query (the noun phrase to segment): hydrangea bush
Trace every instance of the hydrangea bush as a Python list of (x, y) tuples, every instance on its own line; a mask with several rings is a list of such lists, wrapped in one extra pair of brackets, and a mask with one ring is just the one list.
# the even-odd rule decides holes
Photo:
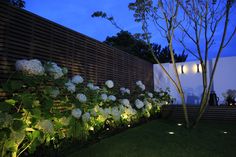
[(16, 79), (7, 81), (3, 86), (3, 90), (8, 93), (8, 98), (0, 103), (0, 144), (1, 156), (10, 156), (14, 157), (19, 156), (23, 153), (34, 153), (38, 146), (43, 145), (52, 145), (56, 148), (60, 148), (63, 140), (69, 140), (86, 141), (90, 136), (95, 134), (102, 130), (113, 129), (120, 127), (130, 126), (143, 118), (147, 118), (158, 113), (162, 105), (170, 103), (170, 97), (167, 91), (151, 92), (145, 90), (145, 85), (140, 81), (136, 82), (137, 88), (131, 92), (128, 88), (122, 87), (118, 90), (115, 89), (115, 83), (111, 80), (107, 80), (102, 87), (94, 85), (90, 80), (86, 85), (83, 78), (79, 75), (73, 76), (70, 80), (67, 76), (68, 69), (59, 67), (56, 63), (50, 62), (43, 64), (37, 59), (31, 60), (18, 60), (16, 63)]

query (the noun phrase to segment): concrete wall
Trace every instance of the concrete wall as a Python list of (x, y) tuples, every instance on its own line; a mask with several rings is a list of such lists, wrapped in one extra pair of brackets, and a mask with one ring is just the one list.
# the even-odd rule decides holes
[[(185, 94), (186, 101), (189, 105), (190, 104), (196, 105), (199, 104), (202, 92), (203, 87), (202, 83), (201, 66), (200, 68), (200, 72), (197, 72), (197, 67), (198, 61), (193, 61), (191, 62), (178, 63), (177, 65), (178, 71), (182, 86), (184, 90)], [(236, 67), (236, 57), (227, 57), (225, 58), (220, 58), (215, 75), (214, 83), (213, 84), (213, 88), (220, 99), (219, 103), (223, 103), (224, 100), (222, 96), (222, 93), (227, 91), (227, 89), (236, 89), (236, 75), (235, 71)], [(155, 64), (153, 70), (154, 68), (154, 87), (156, 91), (160, 88), (164, 89), (166, 88), (170, 88), (171, 94), (176, 100), (175, 103), (181, 103), (180, 98), (176, 89), (172, 83), (170, 82), (165, 73), (163, 73), (163, 72), (158, 64)], [(172, 64), (166, 63), (168, 64), (163, 64), (163, 65), (173, 78), (175, 78)], [(208, 61), (208, 67), (210, 67), (208, 70), (208, 77), (209, 79), (209, 74), (211, 71), (211, 64), (215, 61), (214, 59)], [(182, 71), (181, 66), (183, 66), (183, 74)]]
[[(222, 93), (226, 92), (229, 89), (236, 89), (236, 56), (234, 57), (229, 57), (221, 58), (218, 63), (217, 69), (215, 74), (214, 83), (214, 87), (213, 87), (217, 94), (220, 99), (220, 103), (222, 103), (224, 99), (223, 98)], [(212, 59), (213, 63), (215, 62), (215, 59)]]

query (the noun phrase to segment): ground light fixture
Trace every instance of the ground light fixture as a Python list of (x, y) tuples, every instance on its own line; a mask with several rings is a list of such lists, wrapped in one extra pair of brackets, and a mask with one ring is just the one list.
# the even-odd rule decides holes
[(171, 131), (169, 132), (167, 133), (171, 135), (172, 135), (176, 134), (175, 133)]
[(176, 124), (179, 126), (182, 126), (182, 124), (180, 123)]

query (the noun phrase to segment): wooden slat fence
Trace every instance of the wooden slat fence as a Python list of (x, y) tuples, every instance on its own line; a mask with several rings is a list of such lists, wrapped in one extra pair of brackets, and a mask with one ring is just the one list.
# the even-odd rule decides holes
[(36, 58), (45, 61), (53, 61), (62, 66), (68, 67), (70, 75), (80, 74), (87, 80), (92, 80), (99, 85), (103, 84), (105, 80), (111, 79), (116, 83), (117, 87), (124, 86), (133, 89), (136, 80), (142, 80), (146, 85), (147, 89), (153, 89), (153, 65), (148, 62), (117, 49), (109, 46), (96, 40), (74, 31), (24, 10), (16, 8), (0, 1), (0, 83), (6, 80), (14, 70), (14, 64), (17, 59), (27, 59)]
[[(208, 106), (206, 109), (206, 110), (202, 117), (202, 120), (210, 120), (227, 121), (232, 121), (236, 122), (236, 107), (234, 106)], [(169, 105), (167, 106), (163, 106), (161, 110), (161, 116), (164, 118), (166, 118), (178, 120), (183, 120), (184, 118), (183, 110), (181, 105)], [(199, 110), (199, 106), (193, 106), (189, 105), (187, 106), (189, 117), (189, 118), (193, 120), (196, 116)]]

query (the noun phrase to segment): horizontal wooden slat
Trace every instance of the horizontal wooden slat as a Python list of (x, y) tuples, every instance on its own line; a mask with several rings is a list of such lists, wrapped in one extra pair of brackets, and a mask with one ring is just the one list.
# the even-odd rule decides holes
[(52, 61), (56, 62), (61, 66), (69, 67), (69, 75), (81, 74), (85, 79), (89, 79), (100, 85), (104, 84), (104, 81), (110, 79), (114, 80), (117, 88), (124, 86), (133, 89), (137, 80), (142, 80), (146, 85), (147, 89), (153, 89), (153, 69), (152, 64), (125, 52), (114, 48), (82, 34), (62, 26), (24, 10), (13, 7), (4, 2), (0, 1), (0, 79), (0, 83), (4, 82), (14, 70), (14, 65), (16, 60), (25, 58), (26, 59), (37, 58), (46, 61)]

